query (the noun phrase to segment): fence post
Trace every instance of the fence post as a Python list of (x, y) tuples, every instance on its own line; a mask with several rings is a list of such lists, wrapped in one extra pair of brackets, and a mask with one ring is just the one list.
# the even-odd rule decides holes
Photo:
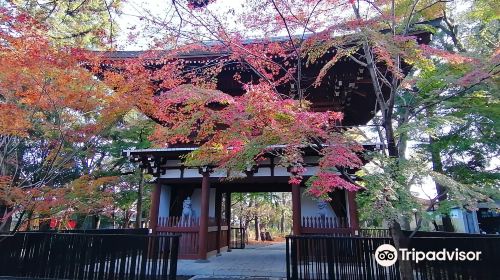
[(286, 271), (287, 279), (290, 279), (290, 246), (289, 247), (290, 237), (288, 236), (285, 237), (286, 243), (285, 242), (286, 248)]
[(291, 251), (291, 258), (292, 274), (290, 279), (295, 280), (299, 279), (298, 278), (298, 264), (297, 260), (298, 258), (297, 245), (297, 241), (298, 241), (295, 236), (294, 238), (293, 236), (289, 239), (291, 239), (291, 245), (290, 243), (291, 248), (290, 253)]
[(332, 250), (333, 246), (333, 240), (330, 238), (326, 240), (326, 245), (327, 257), (326, 262), (327, 260), (328, 270), (328, 278), (330, 279), (334, 279), (334, 274), (335, 270), (334, 265), (334, 261), (333, 254), (336, 253)]
[(170, 263), (169, 280), (175, 280), (177, 275), (177, 269), (179, 240), (180, 236), (176, 235), (171, 237), (172, 241), (171, 245), (172, 247), (170, 251), (171, 256)]

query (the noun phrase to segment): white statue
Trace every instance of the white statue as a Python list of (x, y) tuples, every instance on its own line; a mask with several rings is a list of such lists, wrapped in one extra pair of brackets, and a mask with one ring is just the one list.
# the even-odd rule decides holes
[(190, 223), (192, 219), (191, 219), (193, 215), (192, 204), (190, 197), (187, 197), (183, 202), (183, 207), (181, 220), (181, 224), (186, 224)]
[(319, 200), (317, 204), (318, 210), (318, 214), (322, 220), (323, 219), (327, 216), (327, 202), (323, 200)]

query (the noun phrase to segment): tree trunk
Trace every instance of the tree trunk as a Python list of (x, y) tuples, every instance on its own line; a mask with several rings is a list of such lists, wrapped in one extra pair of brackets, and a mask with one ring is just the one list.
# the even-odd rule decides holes
[(99, 229), (100, 228), (101, 220), (99, 216), (97, 215), (95, 215), (96, 220), (95, 229)]
[(115, 212), (115, 208), (113, 205), (113, 211), (111, 217), (112, 217), (113, 229), (117, 228), (116, 227), (116, 217)]
[(410, 218), (406, 217), (403, 217), (402, 222), (402, 229), (406, 230), (410, 230), (411, 229)]
[[(240, 228), (244, 227), (243, 226), (243, 200), (242, 196), (243, 197), (241, 193), (239, 194), (240, 198), (240, 215), (239, 213)], [(245, 230), (247, 229), (247, 225), (246, 225), (247, 223), (245, 222)]]
[[(396, 142), (392, 120), (393, 117), (395, 98), (400, 80), (396, 76), (392, 75), (390, 82), (390, 94), (388, 99), (385, 98), (377, 75), (377, 67), (370, 44), (366, 39), (363, 43), (364, 54), (366, 61), (366, 66), (368, 70), (376, 97), (378, 109), (380, 109), (382, 114), (382, 122), (385, 132), (385, 136), (386, 146), (389, 157), (400, 161), (400, 155), (404, 156), (404, 154), (400, 154)], [(390, 230), (396, 248), (399, 252), (399, 248), (408, 248), (409, 242), (409, 238), (404, 235), (401, 230), (401, 227), (398, 221), (393, 220), (390, 225)], [(413, 279), (413, 273), (411, 265), (409, 262), (400, 261), (399, 264), (401, 279), (406, 280)], [(355, 14), (358, 19), (362, 19), (359, 7), (354, 4), (352, 5)], [(399, 70), (400, 68), (400, 58), (398, 54), (394, 59), (395, 64)], [(396, 181), (397, 179), (399, 170), (397, 168), (390, 174)], [(394, 36), (396, 33), (396, 25), (393, 19), (391, 29)], [(392, 14), (395, 15), (395, 1), (392, 1)]]
[(255, 226), (254, 224), (255, 236), (255, 240), (258, 241), (259, 241), (260, 236), (260, 232), (259, 219), (258, 215), (254, 216), (254, 218)]
[(284, 234), (285, 230), (285, 212), (284, 208), (285, 204), (285, 193), (282, 193), (281, 208), (281, 213), (280, 226), (280, 230), (281, 234)]
[[(255, 214), (254, 218), (255, 226), (254, 224), (255, 234), (255, 240), (258, 241), (259, 241), (260, 235), (260, 223), (258, 214)], [(257, 213), (259, 206), (259, 204), (256, 200), (255, 203), (255, 207), (256, 213)]]
[(284, 234), (285, 230), (285, 216), (284, 212), (285, 212), (282, 208), (281, 212), (280, 225), (280, 230), (281, 234)]
[[(383, 123), (387, 145), (387, 151), (390, 158), (398, 159), (398, 161), (403, 159), (404, 154), (400, 154), (397, 144), (392, 121), (394, 106), (394, 101), (397, 87), (393, 81), (393, 87), (391, 90), (391, 95), (386, 110), (382, 112), (383, 119)], [(399, 251), (400, 248), (408, 248), (410, 239), (402, 233), (400, 222), (393, 220), (389, 229), (390, 229), (395, 247)], [(410, 262), (400, 260), (399, 263), (400, 275), (402, 280), (413, 280), (413, 270)], [(396, 181), (398, 176), (399, 168), (395, 168), (391, 175)], [(409, 223), (405, 223), (405, 227), (409, 227)], [(377, 78), (372, 76), (372, 80)]]
[[(399, 152), (396, 144), (393, 126), (392, 121), (392, 114), (386, 113), (384, 113), (388, 115), (384, 117), (384, 127), (386, 134), (387, 147), (389, 156), (395, 158), (399, 158)], [(392, 107), (391, 109), (388, 110), (392, 110)]]
[[(39, 215), (39, 231), (46, 231), (50, 230), (50, 219), (51, 219), (49, 215)], [(29, 227), (30, 231), (32, 227), (33, 226), (31, 221), (32, 219), (32, 212), (31, 215), (29, 217)]]
[(136, 229), (141, 228), (142, 220), (142, 199), (143, 193), (144, 177), (142, 169), (139, 169), (140, 175), (140, 179), (138, 187), (137, 195), (137, 199), (136, 216), (135, 227)]
[[(405, 131), (401, 131), (399, 136), (398, 147), (398, 151), (399, 155), (401, 158), (405, 158), (408, 140), (408, 133)], [(398, 127), (402, 127), (400, 126), (408, 122), (410, 112), (409, 111), (407, 107), (405, 107), (404, 106), (402, 115), (398, 120)]]
[[(25, 210), (27, 215), (27, 221), (26, 230), (28, 231), (32, 230), (32, 228), (33, 224), (32, 226), (33, 211), (29, 210)], [(39, 222), (40, 224), (40, 220), (39, 218)]]
[(129, 210), (125, 211), (124, 219), (122, 223), (120, 228), (124, 229), (127, 228), (128, 228), (128, 226), (130, 219), (130, 215), (128, 211)]
[[(440, 151), (435, 144), (436, 138), (430, 134), (429, 139), (429, 144), (431, 156), (432, 166), (433, 171), (443, 173), (443, 168), (441, 156)], [(446, 187), (436, 182), (435, 181), (435, 186), (439, 201), (443, 201), (447, 200), (447, 193), (448, 191)], [(443, 228), (442, 230), (449, 232), (453, 232), (455, 231), (449, 215), (444, 213), (442, 217)], [(433, 108), (427, 108), (427, 116), (432, 118), (433, 114)]]
[(11, 234), (17, 232), (22, 223), (23, 218), (27, 211), (25, 210), (23, 210), (20, 215), (17, 222), (12, 231)]
[(0, 205), (0, 217), (5, 219), (0, 222), (0, 232), (9, 232), (10, 230), (11, 225), (12, 221), (12, 215), (7, 218), (3, 218), (6, 217), (10, 214), (12, 213), (8, 213), (14, 210), (10, 209), (6, 206)]
[[(429, 138), (431, 153), (432, 167), (434, 171), (441, 173), (443, 172), (441, 158), (439, 150), (433, 145), (434, 141), (434, 137), (430, 136)], [(435, 183), (436, 192), (438, 196), (438, 200), (441, 201), (447, 200), (447, 193), (448, 191), (446, 187), (436, 182)], [(455, 231), (449, 215), (444, 213), (442, 217), (443, 228), (442, 230), (449, 232), (453, 232)]]
[[(387, 145), (387, 151), (390, 158), (400, 159), (400, 154), (396, 144), (392, 120), (392, 112), (394, 104), (393, 100), (387, 104), (384, 98), (381, 90), (378, 84), (378, 80), (375, 69), (373, 69), (374, 65), (373, 57), (370, 55), (371, 51), (368, 46), (368, 44), (364, 44), (364, 48), (366, 55), (367, 62), (373, 86), (377, 94), (377, 99), (382, 111), (383, 120), (382, 121), (385, 132), (385, 136)], [(409, 239), (402, 233), (400, 223), (394, 220), (390, 226), (390, 230), (396, 248), (399, 252), (399, 248), (407, 248), (409, 244)], [(413, 279), (413, 274), (411, 264), (407, 262), (400, 261), (399, 264), (401, 279), (404, 280), (409, 280)], [(396, 168), (391, 175), (396, 179), (398, 170)], [(391, 91), (391, 94), (396, 94), (396, 91)]]
[[(409, 248), (409, 244), (410, 240), (402, 231), (399, 222), (393, 221), (391, 224), (390, 229), (394, 244), (398, 252), (400, 248)], [(413, 270), (410, 261), (403, 261), (399, 258), (399, 265), (401, 280), (413, 280)]]
[[(392, 122), (392, 117), (384, 120), (384, 126), (386, 133), (387, 145), (389, 157), (393, 158), (400, 159), (399, 151), (395, 141), (395, 137)], [(393, 241), (398, 252), (400, 248), (409, 248), (409, 243), (410, 239), (402, 233), (400, 222), (396, 221), (391, 222), (390, 230), (392, 235)], [(413, 280), (413, 271), (410, 261), (405, 261), (399, 260), (399, 264), (400, 274), (402, 280)], [(394, 169), (392, 176), (395, 178), (397, 178), (398, 169)], [(409, 222), (408, 225), (409, 228)]]

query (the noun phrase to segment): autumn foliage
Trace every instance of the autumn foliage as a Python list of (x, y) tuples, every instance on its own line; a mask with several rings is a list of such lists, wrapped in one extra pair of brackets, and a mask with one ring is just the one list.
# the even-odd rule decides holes
[[(416, 85), (415, 80), (403, 80), (412, 67), (426, 72), (435, 68), (434, 60), (455, 66), (464, 74), (447, 86), (460, 93), (498, 75), (499, 49), (485, 59), (421, 44), (412, 32), (431, 28), (413, 23), (440, 17), (445, 1), (416, 1), (410, 10), (407, 4), (388, 1), (362, 1), (340, 0), (314, 1), (261, 1), (249, 0), (241, 10), (232, 10), (226, 15), (218, 15), (213, 7), (220, 1), (204, 0), (171, 1), (169, 12), (160, 18), (146, 12), (140, 18), (155, 36), (150, 50), (134, 58), (115, 58), (112, 52), (93, 52), (76, 45), (58, 44), (47, 35), (49, 27), (40, 20), (12, 7), (0, 9), (0, 132), (2, 152), (0, 167), (0, 205), (6, 205), (10, 216), (16, 210), (28, 210), (42, 213), (53, 210), (63, 217), (74, 211), (109, 213), (112, 194), (119, 182), (116, 176), (98, 174), (93, 168), (83, 168), (83, 162), (95, 160), (95, 146), (107, 142), (100, 137), (132, 109), (137, 109), (158, 123), (150, 139), (158, 147), (187, 145), (200, 147), (182, 160), (189, 166), (209, 166), (228, 170), (231, 176), (238, 176), (270, 156), (279, 159), (278, 165), (289, 168), (291, 184), (307, 184), (309, 193), (316, 197), (327, 198), (327, 194), (335, 189), (358, 190), (362, 187), (348, 177), (346, 171), (358, 170), (362, 165), (362, 146), (346, 136), (342, 124), (343, 114), (332, 109), (317, 111), (309, 99), (310, 91), (329, 82), (328, 77), (344, 73), (332, 73), (339, 62), (349, 61), (364, 72), (376, 96), (373, 114), (380, 112), (379, 135), (390, 158), (405, 157), (399, 153), (393, 126), (396, 100), (402, 90), (412, 90)], [(231, 78), (242, 90), (237, 94), (218, 91), (220, 74), (229, 66), (239, 70)], [(319, 155), (319, 172), (304, 182), (303, 175), (308, 168), (303, 153), (308, 149)], [(401, 124), (430, 105), (424, 102), (421, 109), (405, 104)], [(189, 66), (189, 55), (197, 52), (211, 55)], [(322, 66), (312, 77), (303, 74), (308, 67), (317, 67), (321, 60)], [(241, 21), (235, 26), (231, 24), (230, 14)], [(250, 42), (246, 36), (261, 37)]]
[(160, 123), (152, 138), (160, 147), (181, 143), (199, 144), (199, 149), (188, 155), (185, 161), (186, 165), (199, 166), (207, 165), (227, 169), (235, 173), (242, 172), (264, 160), (266, 156), (273, 155), (280, 159), (279, 165), (292, 169), (290, 183), (301, 184), (301, 175), (304, 171), (304, 149), (311, 147), (323, 156), (320, 162), (321, 173), (312, 179), (313, 183), (310, 192), (316, 196), (324, 196), (335, 188), (343, 188), (353, 191), (359, 188), (342, 177), (335, 168), (357, 169), (363, 164), (356, 153), (362, 150), (361, 146), (343, 136), (338, 126), (343, 118), (341, 113), (329, 111), (323, 112), (311, 112), (306, 104), (290, 98), (283, 98), (264, 82), (258, 85), (247, 85), (245, 95), (234, 97), (216, 90), (203, 89), (188, 85), (183, 85), (162, 94), (156, 98), (157, 110), (154, 116)]
[(0, 138), (2, 147), (0, 176), (0, 205), (7, 207), (9, 216), (16, 210), (27, 210), (41, 214), (66, 216), (79, 208), (86, 214), (91, 208), (102, 209), (105, 204), (109, 205), (109, 199), (97, 193), (85, 207), (80, 199), (102, 189), (112, 178), (94, 179), (90, 173), (68, 185), (64, 181), (64, 177), (72, 177), (81, 167), (77, 161), (78, 156), (92, 150), (100, 134), (116, 121), (119, 116), (130, 109), (129, 103), (125, 102), (126, 96), (117, 91), (111, 92), (109, 87), (97, 79), (84, 63), (93, 63), (97, 57), (90, 52), (77, 48), (55, 46), (45, 35), (46, 29), (44, 25), (25, 14), (2, 8), (0, 14)]

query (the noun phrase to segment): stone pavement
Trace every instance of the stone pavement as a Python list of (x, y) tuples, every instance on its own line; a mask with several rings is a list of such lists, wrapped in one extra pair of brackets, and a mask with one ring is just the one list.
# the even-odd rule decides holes
[(280, 280), (285, 279), (280, 277), (281, 278), (270, 277), (272, 278), (266, 277), (254, 277), (236, 276), (197, 276), (187, 279), (190, 280)]
[(244, 249), (234, 249), (230, 252), (223, 252), (221, 256), (215, 256), (208, 258), (209, 262), (201, 263), (191, 260), (179, 260), (177, 275), (196, 275), (190, 279), (203, 280), (209, 280), (249, 279), (256, 280), (281, 279), (286, 277), (285, 243), (280, 243), (267, 246), (248, 246)]

